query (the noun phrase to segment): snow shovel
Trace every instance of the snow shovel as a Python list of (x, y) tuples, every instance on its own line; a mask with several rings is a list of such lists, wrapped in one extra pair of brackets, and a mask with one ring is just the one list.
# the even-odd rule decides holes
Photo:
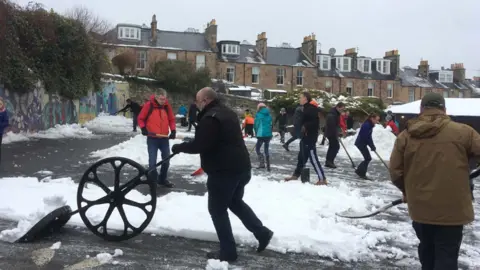
[[(377, 210), (370, 213), (362, 214), (348, 214), (348, 212), (338, 213), (336, 213), (337, 216), (345, 218), (354, 219), (358, 219), (370, 217), (375, 216), (379, 214), (384, 212), (389, 209), (404, 202), (403, 199), (397, 199), (378, 209)], [(471, 173), (469, 177), (471, 179), (472, 179), (480, 175), (480, 169), (477, 169)]]
[(339, 141), (346, 153), (348, 157), (351, 162), (352, 167), (355, 169), (356, 169), (356, 166), (348, 152), (344, 144), (343, 143), (343, 142), (340, 138)]
[(377, 156), (383, 164), (387, 169), (388, 171), (389, 169), (389, 167), (386, 163), (378, 153), (377, 151), (374, 151)]

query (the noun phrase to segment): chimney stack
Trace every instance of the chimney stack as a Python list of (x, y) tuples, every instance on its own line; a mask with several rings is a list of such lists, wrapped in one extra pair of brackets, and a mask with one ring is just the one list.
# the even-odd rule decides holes
[(265, 61), (267, 58), (267, 43), (266, 32), (263, 32), (257, 35), (256, 46), (257, 51), (261, 54), (262, 57)]
[(304, 55), (308, 58), (311, 63), (316, 64), (317, 45), (316, 36), (313, 32), (309, 36), (305, 36), (303, 41), (302, 43), (301, 50)]
[(454, 63), (456, 64), (451, 64), (451, 68), (453, 71), (453, 76), (454, 82), (458, 82), (463, 83), (465, 80), (466, 74), (466, 70), (464, 67), (463, 63)]
[(352, 71), (356, 71), (357, 69), (357, 57), (358, 53), (356, 49), (357, 48), (350, 48), (345, 50), (344, 56), (350, 57), (352, 58), (351, 65), (352, 65), (351, 68)]
[(213, 19), (208, 23), (207, 22), (207, 26), (204, 32), (206, 38), (208, 43), (209, 43), (210, 47), (213, 51), (217, 51), (217, 26), (216, 21), (217, 20)]
[(473, 79), (475, 81), (480, 81), (480, 77), (474, 76)]
[(391, 61), (391, 65), (390, 69), (393, 76), (394, 74), (396, 78), (398, 78), (400, 71), (400, 56), (398, 50), (394, 49), (396, 50), (393, 50), (385, 52), (384, 60), (385, 59), (389, 60)]
[(157, 37), (157, 23), (156, 16), (155, 13), (152, 17), (151, 26), (151, 41), (155, 43), (156, 43)]
[(417, 76), (425, 78), (427, 78), (429, 73), (429, 67), (428, 60), (422, 60), (421, 59), (420, 64), (418, 67)]

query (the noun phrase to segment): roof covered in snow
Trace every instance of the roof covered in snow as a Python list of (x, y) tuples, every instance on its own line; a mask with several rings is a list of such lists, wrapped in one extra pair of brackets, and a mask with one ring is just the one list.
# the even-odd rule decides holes
[(431, 72), (428, 77), (424, 78), (424, 77), (417, 76), (417, 69), (412, 68), (408, 67), (404, 67), (400, 72), (401, 85), (407, 87), (435, 88), (451, 89), (464, 90), (469, 90), (473, 88), (466, 82), (462, 83), (458, 82), (448, 83), (440, 83), (438, 80), (438, 72)]
[(255, 45), (240, 44), (240, 54), (237, 56), (227, 55), (222, 55), (221, 50), (219, 50), (218, 55), (218, 60), (226, 62), (246, 63), (265, 64), (277, 65), (290, 66), (295, 66), (314, 67), (314, 64), (309, 61), (301, 51), (300, 48), (267, 47), (267, 56), (265, 60), (257, 50)]
[[(446, 106), (447, 114), (453, 116), (480, 116), (480, 98), (445, 98), (446, 102)], [(401, 105), (392, 106), (387, 109), (391, 111), (395, 114), (420, 114), (420, 107), (421, 99), (413, 102)]]

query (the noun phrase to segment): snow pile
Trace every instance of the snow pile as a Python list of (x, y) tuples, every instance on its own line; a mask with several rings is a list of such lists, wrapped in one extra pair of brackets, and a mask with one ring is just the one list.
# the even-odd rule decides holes
[(229, 265), (228, 262), (223, 262), (219, 260), (211, 259), (210, 258), (207, 262), (206, 270), (227, 270), (229, 269)]
[[(147, 145), (146, 143), (147, 137), (142, 135), (136, 135), (136, 136), (124, 142), (106, 149), (94, 151), (91, 154), (92, 157), (100, 159), (117, 156), (124, 157), (134, 160), (139, 163), (143, 165), (148, 165), (148, 158)], [(181, 153), (174, 157), (170, 161), (170, 165), (177, 166), (192, 166), (196, 168), (200, 168), (200, 160), (199, 155), (195, 155), (185, 154)], [(170, 144), (170, 147), (178, 143), (182, 143), (182, 140), (178, 139), (173, 140), (169, 140)], [(160, 152), (158, 152), (157, 160), (160, 161), (161, 157)], [(179, 137), (181, 135), (179, 132)], [(193, 134), (188, 134), (191, 136)]]
[(99, 264), (108, 264), (106, 263), (118, 264), (118, 262), (113, 260), (114, 257), (123, 256), (123, 251), (119, 249), (115, 249), (114, 253), (113, 255), (109, 253), (100, 253), (96, 255), (96, 259), (101, 263)]
[(50, 249), (55, 250), (59, 249), (61, 246), (61, 242), (57, 242), (53, 244), (50, 248)]
[(14, 133), (10, 131), (4, 135), (2, 143), (6, 144), (24, 141), (27, 141), (31, 139), (52, 139), (75, 138), (88, 138), (93, 137), (93, 133), (87, 129), (82, 127), (77, 124), (67, 124), (65, 125), (55, 125), (55, 127), (45, 130), (39, 131), (35, 133), (27, 132)]
[(118, 133), (127, 133), (132, 132), (133, 128), (133, 123), (131, 118), (127, 118), (119, 115), (113, 116), (108, 114), (102, 113), (95, 118), (85, 123), (84, 126), (90, 130), (95, 132)]
[[(56, 209), (67, 204), (62, 196), (52, 196), (50, 197), (44, 197), (39, 203), (34, 205), (33, 207), (40, 205), (42, 206), (36, 209), (25, 216), (23, 215), (18, 216), (19, 218), (14, 217), (10, 217), (11, 219), (19, 221), (16, 228), (4, 230), (0, 232), (0, 240), (13, 243), (21, 237), (29, 230), (39, 221), (47, 214)], [(58, 249), (60, 246), (59, 242), (50, 248), (53, 249)], [(4, 211), (4, 209), (0, 207), (0, 213)]]
[[(396, 137), (391, 131), (391, 129), (386, 129), (381, 125), (377, 124), (373, 130), (372, 138), (375, 145), (377, 153), (380, 155), (383, 160), (389, 160), (391, 152), (392, 152)], [(355, 159), (362, 159), (363, 161), (363, 156), (355, 145), (355, 140), (357, 139), (358, 133), (360, 129), (357, 129), (357, 133), (342, 140), (350, 156)], [(346, 157), (345, 150), (340, 146), (339, 155)], [(372, 159), (379, 159), (374, 152), (371, 152)]]

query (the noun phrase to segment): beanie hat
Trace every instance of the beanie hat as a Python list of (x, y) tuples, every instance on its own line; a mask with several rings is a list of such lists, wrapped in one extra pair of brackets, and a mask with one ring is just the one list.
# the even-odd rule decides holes
[(259, 103), (257, 106), (257, 110), (258, 110), (263, 107), (265, 107), (267, 106), (263, 103)]
[(421, 101), (421, 107), (430, 107), (445, 108), (445, 100), (443, 96), (437, 93), (430, 92), (430, 93), (425, 94)]

